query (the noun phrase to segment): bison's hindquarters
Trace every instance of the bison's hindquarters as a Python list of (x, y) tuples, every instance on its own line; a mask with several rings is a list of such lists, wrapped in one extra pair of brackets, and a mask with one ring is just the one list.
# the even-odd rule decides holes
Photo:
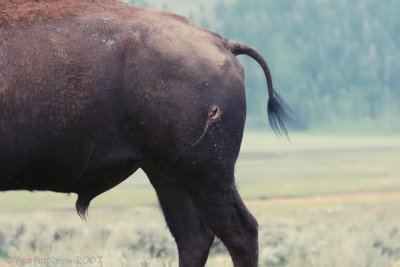
[(170, 16), (166, 18), (153, 17), (137, 26), (139, 32), (143, 31), (147, 46), (136, 49), (140, 43), (127, 50), (125, 56), (123, 105), (129, 116), (138, 122), (137, 132), (141, 139), (142, 154), (145, 160), (142, 166), (155, 188), (168, 225), (178, 245), (180, 263), (180, 267), (191, 267), (204, 266), (214, 235), (220, 238), (229, 250), (235, 267), (257, 267), (258, 254), (257, 231), (257, 223), (245, 207), (235, 187), (234, 170), (242, 139), (246, 114), (246, 105), (243, 70), (238, 60), (226, 46), (223, 38), (198, 28), (183, 19)]
[[(168, 225), (177, 243), (181, 267), (204, 266), (214, 235), (220, 238), (229, 250), (235, 267), (252, 267), (257, 266), (258, 257), (257, 222), (249, 212), (243, 203), (236, 189), (234, 178), (234, 167), (240, 148), (244, 125), (245, 115), (245, 101), (243, 83), (239, 70), (234, 76), (229, 72), (222, 76), (210, 81), (209, 88), (203, 90), (204, 98), (193, 97), (200, 103), (186, 107), (187, 103), (178, 103), (181, 118), (175, 114), (161, 113), (151, 121), (149, 130), (145, 136), (153, 140), (167, 140), (162, 143), (153, 143), (149, 145), (154, 151), (151, 155), (154, 159), (143, 167), (149, 178), (155, 188)], [(160, 156), (160, 149), (164, 153), (169, 153), (161, 162), (156, 159)], [(155, 133), (150, 130), (155, 128), (170, 130)], [(190, 113), (190, 120), (184, 117)], [(188, 84), (183, 86), (196, 86)], [(152, 143), (148, 140), (146, 144)], [(169, 88), (173, 94), (173, 89)]]

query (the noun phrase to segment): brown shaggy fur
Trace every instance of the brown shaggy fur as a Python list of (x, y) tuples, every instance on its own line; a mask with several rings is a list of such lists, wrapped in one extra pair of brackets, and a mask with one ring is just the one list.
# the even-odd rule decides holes
[(254, 58), (263, 68), (270, 88), (268, 110), (272, 126), (284, 129), (285, 106), (272, 90), (272, 80), (267, 64), (258, 52), (245, 45), (225, 39), (219, 35), (200, 28), (184, 18), (164, 11), (143, 8), (113, 0), (0, 0), (0, 191), (17, 190), (46, 190), (78, 194), (76, 206), (78, 212), (83, 218), (92, 199), (122, 182), (139, 168), (145, 171), (156, 191), (168, 225), (179, 249), (179, 266), (204, 266), (215, 235), (220, 238), (229, 250), (235, 267), (256, 267), (258, 259), (258, 237), (257, 222), (244, 205), (235, 187), (234, 166), (240, 150), (246, 115), (246, 104), (243, 68), (235, 55), (244, 54)]
[(131, 18), (144, 8), (138, 6), (127, 4), (117, 0), (0, 0), (0, 31), (5, 31), (7, 28), (22, 25), (26, 26), (38, 23), (43, 23), (49, 21), (58, 21), (76, 16), (83, 15), (90, 13), (104, 14), (105, 16), (109, 12), (116, 14), (115, 11), (117, 11), (120, 18)]

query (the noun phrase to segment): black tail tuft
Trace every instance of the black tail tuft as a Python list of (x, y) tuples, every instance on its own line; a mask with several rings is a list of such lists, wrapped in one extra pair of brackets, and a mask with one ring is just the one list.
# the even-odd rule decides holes
[(274, 91), (269, 97), (267, 108), (269, 122), (271, 127), (276, 134), (279, 135), (284, 134), (288, 139), (288, 132), (286, 126), (287, 123), (290, 123), (291, 119), (291, 113), (292, 113), (290, 109), (280, 96)]

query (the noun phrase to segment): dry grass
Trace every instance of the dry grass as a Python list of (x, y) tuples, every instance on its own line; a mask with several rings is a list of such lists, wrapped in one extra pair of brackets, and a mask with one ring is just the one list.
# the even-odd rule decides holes
[[(250, 139), (245, 141), (237, 172), (238, 184), (248, 206), (260, 223), (260, 266), (334, 267), (338, 266), (400, 267), (400, 169), (397, 165), (400, 157), (400, 138), (370, 138), (363, 141), (337, 138), (294, 136), (291, 145), (260, 135), (252, 135)], [(0, 194), (0, 266), (178, 266), (175, 244), (167, 229), (152, 189), (139, 177), (138, 181), (131, 181), (105, 194), (94, 201), (89, 213), (88, 223), (80, 221), (73, 208), (75, 198), (57, 194), (16, 192)], [(207, 266), (233, 266), (223, 245), (217, 241), (214, 245)], [(73, 262), (54, 262), (50, 264), (37, 264), (42, 258), (69, 260)], [(77, 264), (80, 260), (93, 260), (87, 264)], [(276, 144), (271, 147), (264, 144), (265, 140)]]
[[(400, 191), (388, 193), (377, 192), (300, 198), (247, 201), (249, 207), (258, 219), (260, 226), (260, 266), (372, 266), (376, 267), (393, 266), (400, 263), (400, 223)], [(20, 257), (24, 259), (44, 258), (48, 257), (67, 259), (75, 261), (80, 257), (101, 257), (102, 265), (82, 265), (86, 266), (177, 266), (175, 245), (167, 230), (161, 214), (156, 206), (139, 206), (119, 209), (97, 208), (92, 210), (88, 223), (80, 221), (73, 212), (66, 210), (39, 210), (27, 212), (5, 214), (0, 220), (0, 252), (4, 258), (0, 266), (7, 266), (6, 258), (16, 261)], [(232, 266), (229, 257), (221, 243), (216, 241), (207, 266)], [(62, 266), (82, 266), (78, 264)]]

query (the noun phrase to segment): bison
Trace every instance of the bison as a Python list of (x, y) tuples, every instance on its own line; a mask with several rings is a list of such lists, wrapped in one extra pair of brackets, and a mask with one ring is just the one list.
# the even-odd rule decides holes
[(234, 167), (240, 148), (246, 116), (246, 107), (243, 69), (236, 56), (242, 54), (250, 56), (260, 64), (266, 76), (269, 96), (268, 113), (271, 126), (278, 133), (286, 133), (287, 107), (274, 91), (271, 76), (266, 62), (256, 50), (196, 26), (184, 17), (160, 10), (150, 9), (113, 0), (0, 0), (0, 190), (47, 190), (78, 195), (76, 209), (83, 218), (92, 199), (120, 183), (140, 168), (146, 173), (156, 192), (168, 226), (176, 241), (179, 254), (179, 266), (204, 266), (212, 243), (216, 235), (228, 248), (235, 267), (247, 267), (258, 266), (258, 237), (257, 223), (242, 201), (235, 186)]

